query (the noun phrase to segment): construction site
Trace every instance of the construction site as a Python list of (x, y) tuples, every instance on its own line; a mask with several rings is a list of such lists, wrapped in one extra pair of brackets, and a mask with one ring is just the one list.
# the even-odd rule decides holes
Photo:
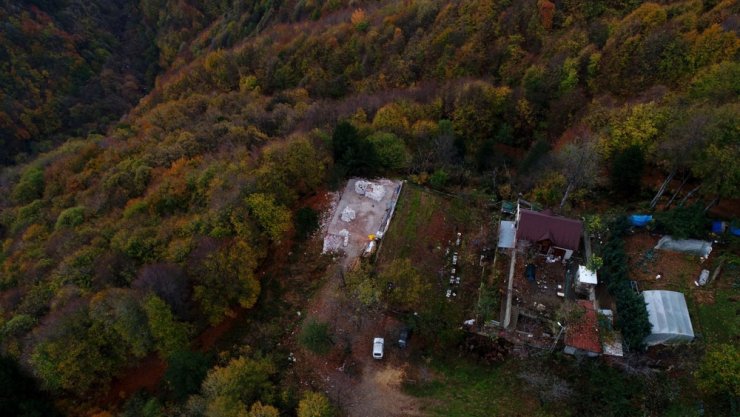
[(347, 182), (327, 226), (323, 249), (323, 253), (332, 253), (343, 252), (347, 259), (355, 259), (366, 251), (369, 253), (375, 250), (377, 243), (389, 226), (403, 183), (399, 181), (384, 179), (379, 179), (372, 181), (354, 178)]

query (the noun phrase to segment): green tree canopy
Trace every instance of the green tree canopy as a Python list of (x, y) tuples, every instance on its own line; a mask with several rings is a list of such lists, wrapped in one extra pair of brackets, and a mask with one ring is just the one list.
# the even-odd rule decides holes
[(328, 323), (321, 322), (314, 320), (308, 320), (303, 326), (299, 338), (300, 343), (309, 350), (315, 353), (325, 355), (329, 350), (333, 342), (330, 335)]
[(145, 298), (143, 305), (148, 321), (150, 330), (155, 342), (155, 346), (158, 352), (164, 357), (186, 348), (188, 344), (189, 328), (187, 324), (177, 321), (171, 311), (167, 303), (155, 295), (151, 294)]
[(328, 399), (324, 394), (311, 391), (307, 391), (299, 403), (297, 414), (298, 417), (334, 417), (336, 414)]
[(181, 350), (170, 354), (167, 358), (167, 368), (164, 378), (167, 386), (178, 400), (185, 400), (188, 396), (197, 392), (206, 376), (209, 366), (209, 361), (207, 356), (202, 353), (185, 350)]
[(253, 404), (249, 410), (247, 417), (279, 417), (280, 414), (278, 409), (270, 405), (265, 405), (258, 401)]
[(55, 229), (59, 229), (67, 227), (74, 227), (79, 225), (84, 222), (84, 217), (85, 211), (84, 207), (78, 206), (66, 209), (61, 212), (58, 217), (55, 225)]
[(378, 159), (380, 166), (388, 170), (397, 171), (407, 167), (410, 159), (409, 153), (405, 146), (404, 141), (392, 133), (382, 132), (376, 132), (368, 137), (367, 139), (374, 149)]
[(396, 259), (382, 271), (378, 277), (379, 285), (383, 292), (385, 300), (393, 307), (405, 310), (419, 310), (424, 308), (430, 292), (431, 286), (427, 278), (423, 276), (413, 266), (410, 259)]
[(358, 267), (348, 271), (345, 275), (345, 279), (348, 290), (352, 295), (356, 299), (365, 306), (372, 306), (380, 302), (382, 294), (382, 290), (379, 283), (371, 272), (371, 265), (362, 262)]
[(403, 135), (408, 134), (410, 128), (408, 120), (401, 106), (396, 103), (390, 103), (380, 108), (376, 113), (373, 119), (372, 124), (373, 129), (380, 131), (384, 131), (391, 132), (397, 135)]
[(232, 360), (225, 366), (213, 368), (208, 374), (202, 385), (202, 395), (205, 402), (205, 414), (209, 416), (238, 417), (246, 416), (249, 405), (257, 401), (273, 402), (275, 394), (275, 387), (271, 380), (278, 370), (268, 359), (250, 359), (242, 356)]
[(94, 319), (113, 331), (119, 337), (119, 342), (126, 346), (133, 356), (139, 358), (143, 357), (152, 349), (154, 342), (146, 314), (140, 302), (139, 295), (134, 291), (126, 289), (114, 288), (99, 292), (90, 300), (90, 316)]
[(332, 149), (335, 163), (340, 165), (347, 169), (350, 174), (361, 174), (365, 175), (374, 173), (378, 165), (378, 157), (373, 146), (365, 137), (361, 136), (359, 130), (349, 122), (345, 120), (338, 123), (332, 135)]
[(290, 206), (301, 196), (314, 192), (321, 184), (324, 177), (324, 169), (325, 161), (308, 139), (300, 136), (287, 141), (270, 145), (263, 152), (259, 168), (256, 173), (258, 189), (262, 192), (274, 195), (277, 202)]
[(645, 160), (643, 150), (638, 146), (634, 145), (616, 152), (612, 164), (610, 175), (612, 187), (616, 192), (623, 196), (633, 196), (638, 193), (641, 187), (641, 180), (645, 165)]
[(657, 138), (665, 127), (666, 117), (665, 110), (653, 102), (643, 104), (627, 105), (612, 113), (607, 135), (603, 137), (601, 144), (602, 156), (609, 157), (633, 147), (639, 148), (647, 155), (653, 155)]
[(257, 221), (266, 236), (272, 241), (279, 242), (285, 233), (291, 228), (292, 224), (291, 214), (289, 210), (283, 206), (276, 203), (273, 197), (270, 194), (256, 193), (247, 197), (246, 202), (251, 214)]
[(504, 113), (509, 110), (511, 94), (511, 90), (507, 87), (495, 87), (482, 81), (469, 82), (462, 88), (455, 99), (455, 108), (452, 121), (456, 134), (462, 137), (466, 159), (479, 165), (490, 156), (492, 142), (506, 142), (508, 138), (499, 134), (506, 131)]
[(245, 308), (250, 308), (255, 304), (260, 292), (260, 282), (254, 275), (257, 260), (254, 251), (249, 244), (241, 240), (238, 240), (224, 244), (205, 259), (195, 274), (194, 298), (199, 304), (206, 316), (213, 325), (225, 317), (234, 315), (233, 305), (238, 304)]
[(41, 380), (43, 387), (51, 391), (72, 393), (79, 396), (83, 396), (107, 386), (116, 370), (122, 366), (125, 355), (125, 346), (104, 322), (90, 320), (86, 306), (80, 301), (72, 301), (60, 311), (54, 313), (53, 318), (47, 319), (39, 333), (41, 339), (34, 348), (29, 361), (36, 376)]

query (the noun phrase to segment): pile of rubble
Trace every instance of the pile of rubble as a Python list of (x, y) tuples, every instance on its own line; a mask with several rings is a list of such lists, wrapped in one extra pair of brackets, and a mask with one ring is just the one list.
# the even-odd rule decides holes
[(355, 190), (358, 194), (363, 195), (375, 201), (381, 201), (384, 197), (386, 193), (385, 187), (382, 185), (367, 181), (362, 180), (358, 180), (355, 184)]
[(348, 206), (342, 211), (342, 212), (340, 217), (342, 221), (346, 222), (350, 222), (356, 218), (356, 214), (355, 210), (354, 210)]

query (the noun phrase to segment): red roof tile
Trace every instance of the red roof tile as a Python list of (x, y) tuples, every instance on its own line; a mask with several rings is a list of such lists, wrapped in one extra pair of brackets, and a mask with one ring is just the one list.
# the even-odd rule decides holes
[(566, 346), (571, 346), (578, 349), (590, 352), (599, 353), (603, 352), (599, 337), (598, 330), (598, 322), (596, 313), (591, 302), (586, 300), (579, 300), (577, 303), (585, 309), (583, 316), (577, 322), (569, 324), (566, 330), (565, 342)]

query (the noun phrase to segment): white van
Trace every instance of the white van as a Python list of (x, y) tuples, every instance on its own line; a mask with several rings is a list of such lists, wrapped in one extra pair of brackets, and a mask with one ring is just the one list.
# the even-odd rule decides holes
[(384, 338), (382, 338), (376, 337), (375, 339), (374, 337), (373, 348), (373, 358), (378, 359), (383, 359)]

